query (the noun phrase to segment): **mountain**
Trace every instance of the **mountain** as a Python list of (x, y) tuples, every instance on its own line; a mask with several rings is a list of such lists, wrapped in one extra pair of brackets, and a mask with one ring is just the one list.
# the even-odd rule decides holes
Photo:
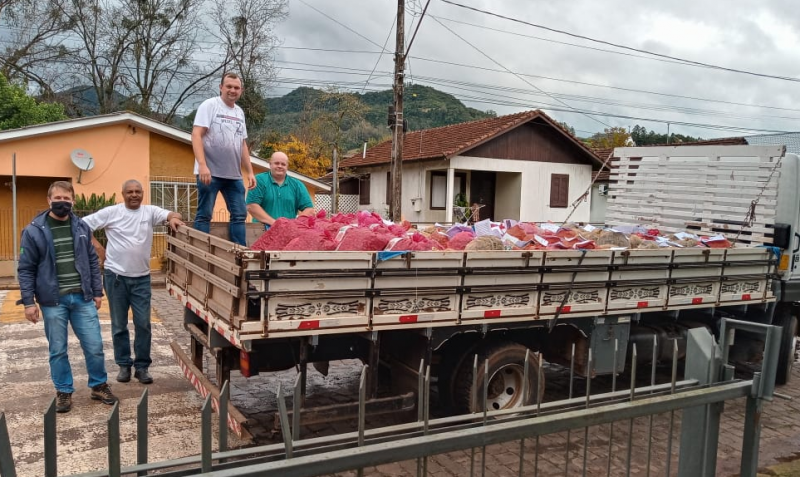
[[(493, 111), (482, 111), (466, 106), (453, 96), (430, 87), (417, 85), (407, 85), (404, 91), (404, 115), (410, 131), (432, 128), (496, 116)], [(365, 124), (358, 125), (345, 132), (344, 150), (358, 147), (366, 141), (383, 139), (389, 136), (390, 132), (387, 126), (387, 116), (388, 106), (392, 104), (393, 96), (392, 90), (361, 93), (350, 93), (368, 108), (365, 117)], [(324, 94), (324, 91), (306, 87), (301, 87), (281, 97), (274, 97), (266, 99), (267, 111), (267, 118), (264, 126), (268, 131), (277, 133), (282, 136), (290, 133), (299, 127), (303, 110), (306, 104)]]

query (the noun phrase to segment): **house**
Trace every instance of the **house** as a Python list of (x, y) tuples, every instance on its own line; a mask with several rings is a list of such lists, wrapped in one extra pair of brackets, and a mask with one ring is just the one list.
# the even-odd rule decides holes
[[(535, 110), (510, 115), (406, 133), (403, 146), (402, 215), (408, 220), (418, 223), (452, 222), (459, 217), (454, 213), (454, 202), (459, 198), (470, 205), (478, 203), (480, 218), (511, 219), (530, 221), (562, 221), (571, 213), (573, 203), (584, 195), (592, 179), (592, 171), (600, 168), (603, 161), (580, 141), (543, 112)], [(359, 193), (359, 208), (386, 214), (390, 196), (390, 181), (391, 141), (386, 141), (367, 150), (365, 154), (342, 160), (341, 167), (357, 177), (340, 181), (340, 190)], [(586, 197), (571, 216), (571, 220), (588, 222), (590, 202)]]
[[(0, 220), (0, 276), (13, 275), (14, 242), (13, 238), (12, 155), (16, 155), (16, 199), (18, 236), (36, 213), (47, 208), (46, 196), (49, 185), (56, 180), (67, 180), (73, 183), (77, 195), (105, 194), (108, 198), (114, 193), (118, 202), (122, 201), (120, 190), (124, 181), (134, 178), (143, 184), (145, 191), (145, 202), (180, 212), (190, 221), (196, 209), (196, 182), (193, 174), (194, 160), (190, 133), (130, 112), (121, 112), (112, 114), (56, 122), (0, 132)], [(81, 148), (91, 156), (91, 170), (80, 170), (71, 159), (71, 152)], [(317, 191), (329, 191), (328, 185), (305, 176), (289, 172), (304, 183), (313, 197)], [(215, 206), (215, 221), (227, 220), (227, 210), (220, 195)], [(269, 169), (269, 163), (251, 155), (255, 174)], [(163, 251), (163, 241), (155, 240), (154, 249), (160, 245)]]

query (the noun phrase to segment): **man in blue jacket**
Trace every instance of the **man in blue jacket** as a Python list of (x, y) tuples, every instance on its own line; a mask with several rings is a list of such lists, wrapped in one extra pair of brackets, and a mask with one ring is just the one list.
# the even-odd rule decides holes
[(49, 348), (49, 361), (52, 380), (56, 389), (56, 412), (68, 412), (72, 407), (73, 378), (68, 356), (68, 327), (70, 323), (83, 351), (89, 376), (90, 398), (111, 405), (117, 401), (108, 384), (98, 312), (101, 305), (103, 293), (98, 256), (91, 241), (92, 231), (82, 220), (71, 212), (74, 201), (74, 190), (70, 182), (56, 180), (48, 190), (49, 210), (41, 213), (23, 230), (18, 271), (18, 279), (26, 318), (33, 323), (38, 323), (40, 307)]

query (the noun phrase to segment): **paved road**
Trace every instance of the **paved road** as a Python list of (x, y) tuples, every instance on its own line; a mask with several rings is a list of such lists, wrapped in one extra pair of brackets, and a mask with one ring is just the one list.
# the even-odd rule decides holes
[[(9, 304), (15, 299), (14, 291), (0, 291), (0, 382), (6, 385), (0, 395), (0, 410), (6, 413), (19, 475), (23, 477), (42, 475), (42, 413), (54, 394), (49, 379), (46, 345), (41, 324), (33, 325), (23, 320), (19, 308)], [(169, 350), (169, 342), (174, 338), (186, 349), (189, 342), (182, 328), (182, 308), (162, 289), (154, 289), (153, 373), (157, 383), (151, 385), (150, 456), (152, 460), (181, 457), (196, 454), (199, 449), (199, 409), (202, 402), (183, 377)], [(77, 388), (73, 412), (58, 417), (59, 467), (62, 473), (84, 472), (103, 468), (106, 460), (105, 422), (109, 408), (88, 399), (88, 389), (81, 386), (87, 378), (76, 340), (71, 339), (70, 346)], [(782, 388), (782, 392), (793, 397), (793, 401), (778, 400), (767, 405), (762, 420), (761, 465), (770, 466), (795, 458), (800, 446), (800, 384)], [(274, 441), (269, 429), (272, 423), (277, 382), (290, 392), (295, 377), (294, 370), (245, 380), (234, 372), (232, 395), (234, 402), (253, 422), (251, 427), (259, 443)], [(309, 372), (308, 401), (311, 406), (355, 399), (360, 370), (357, 361), (335, 362), (327, 379), (314, 371)], [(583, 458), (583, 431), (570, 433), (570, 457), (565, 459), (567, 437), (565, 433), (540, 438), (538, 463), (540, 475), (564, 475), (565, 461), (569, 461), (568, 474), (580, 474)], [(742, 438), (743, 400), (727, 404), (723, 416), (718, 459), (718, 475), (731, 475), (737, 471)], [(114, 390), (121, 398), (123, 463), (132, 464), (135, 453), (135, 406), (144, 387), (135, 381), (127, 384), (113, 384)], [(517, 475), (520, 457), (519, 446), (515, 444), (491, 447), (487, 454), (487, 475)], [(587, 453), (589, 475), (604, 475), (608, 458), (608, 425), (590, 429)], [(470, 453), (463, 452), (431, 458), (429, 466), (430, 476), (469, 475)], [(658, 416), (654, 423), (651, 475), (664, 475), (669, 416)], [(649, 421), (643, 419), (635, 421), (632, 475), (645, 475)], [(627, 453), (627, 425), (616, 424), (612, 446), (612, 475), (621, 475)], [(563, 369), (554, 367), (547, 370), (548, 391), (546, 401), (563, 397), (568, 384)], [(368, 475), (409, 475), (415, 472), (415, 462), (403, 462), (366, 470)], [(307, 437), (353, 430), (354, 422), (304, 427), (302, 436)], [(107, 343), (107, 366), (112, 379), (116, 372), (111, 353), (108, 315), (104, 308), (101, 312), (102, 331)], [(532, 473), (535, 459), (535, 442), (529, 439), (525, 444), (524, 456), (526, 472)], [(596, 380), (591, 389), (608, 386), (608, 381)], [(800, 383), (800, 367), (795, 367), (794, 382)], [(582, 383), (576, 381), (575, 394), (582, 393)], [(377, 420), (371, 426), (386, 424), (387, 420)], [(679, 419), (674, 434), (679, 435)], [(673, 456), (673, 474), (677, 462)], [(772, 475), (800, 475), (785, 473)]]

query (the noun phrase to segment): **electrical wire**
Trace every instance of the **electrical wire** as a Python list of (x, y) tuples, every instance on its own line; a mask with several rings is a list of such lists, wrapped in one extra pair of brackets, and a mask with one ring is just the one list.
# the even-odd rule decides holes
[[(557, 98), (555, 98), (547, 92), (532, 83), (521, 76), (514, 73), (489, 55), (485, 53), (467, 40), (435, 18), (432, 19), (452, 34), (457, 37), (488, 59), (508, 72), (512, 74), (533, 88), (549, 96), (553, 99), (566, 106), (566, 107), (574, 109), (571, 105)], [(610, 125), (592, 116), (587, 115), (590, 119), (603, 125), (611, 129)]]
[(495, 17), (536, 28), (585, 40), (618, 48), (676, 61), (689, 65), (754, 76), (792, 82), (800, 82), (800, 78), (787, 77), (731, 68), (672, 56), (602, 40), (538, 24), (533, 23), (458, 3), (451, 0), (441, 0), (442, 2), (462, 8)]

